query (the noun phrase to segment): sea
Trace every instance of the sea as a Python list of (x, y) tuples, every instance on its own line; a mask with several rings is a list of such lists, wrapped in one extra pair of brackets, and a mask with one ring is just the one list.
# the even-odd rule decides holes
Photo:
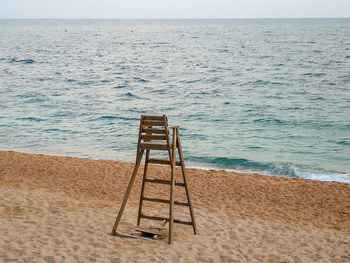
[(166, 20), (0, 20), (0, 150), (134, 162), (135, 158), (140, 115), (168, 115), (169, 125), (179, 125), (186, 166), (207, 169), (221, 169), (278, 176), (350, 183), (350, 19), (284, 19)]

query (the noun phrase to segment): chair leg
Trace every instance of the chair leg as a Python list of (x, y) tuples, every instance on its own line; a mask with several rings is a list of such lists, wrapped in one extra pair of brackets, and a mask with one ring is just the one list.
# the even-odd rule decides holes
[(115, 235), (116, 231), (120, 221), (122, 215), (124, 210), (130, 193), (134, 182), (136, 177), (137, 171), (139, 167), (144, 151), (143, 149), (142, 149), (138, 151), (136, 161), (132, 175), (126, 192), (121, 206), (116, 220), (112, 231), (111, 235)]
[(175, 178), (175, 171), (176, 151), (176, 129), (174, 129), (173, 132), (172, 144), (171, 161), (171, 176), (170, 195), (170, 208), (169, 215), (170, 213), (169, 220), (169, 226), (168, 243), (171, 244), (172, 244), (173, 240), (173, 230), (174, 210), (174, 198)]
[(142, 182), (141, 189), (140, 199), (139, 204), (138, 216), (137, 221), (137, 226), (141, 225), (140, 224), (140, 221), (142, 212), (143, 200), (144, 195), (145, 181), (147, 175), (148, 169), (148, 165), (150, 153), (150, 150), (147, 150), (146, 152), (146, 156), (144, 170)]
[(186, 180), (185, 169), (184, 159), (183, 156), (181, 143), (180, 138), (178, 133), (177, 135), (177, 145), (179, 153), (179, 157), (180, 159), (182, 172), (184, 184), (185, 184), (185, 188), (187, 199), (189, 204), (189, 208), (192, 222), (193, 230), (194, 234), (197, 235), (198, 233), (196, 225), (194, 213), (192, 204), (188, 187)]

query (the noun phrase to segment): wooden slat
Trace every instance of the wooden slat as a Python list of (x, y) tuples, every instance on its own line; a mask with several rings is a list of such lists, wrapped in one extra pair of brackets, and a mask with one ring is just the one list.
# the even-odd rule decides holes
[(143, 197), (144, 202), (145, 201), (156, 202), (160, 203), (164, 203), (168, 204), (170, 201), (168, 200), (156, 198), (147, 197)]
[(145, 140), (166, 140), (167, 138), (167, 136), (163, 135), (150, 135), (146, 134), (148, 135), (141, 135), (141, 138)]
[(163, 121), (163, 116), (145, 116), (144, 114), (143, 119), (146, 120), (152, 120), (159, 121)]
[(175, 201), (174, 204), (177, 205), (185, 206), (189, 206), (189, 203), (180, 201)]
[(140, 144), (141, 149), (152, 150), (168, 150), (168, 146), (163, 144), (157, 144), (145, 142)]
[(170, 185), (170, 181), (169, 180), (165, 180), (157, 179), (146, 178), (145, 181), (149, 183), (153, 183), (164, 184)]
[[(156, 164), (167, 165), (171, 165), (171, 162), (169, 160), (163, 159), (162, 159), (153, 158), (149, 160), (149, 163)], [(176, 166), (181, 166), (181, 162), (180, 161), (176, 161)]]
[(179, 224), (189, 225), (193, 225), (194, 224), (190, 221), (186, 221), (174, 219), (174, 223)]
[(161, 159), (153, 158), (149, 160), (149, 163), (156, 164), (169, 165), (171, 164), (169, 160), (163, 159)]
[(176, 187), (177, 186), (181, 186), (185, 187), (185, 183), (183, 182), (175, 182)]
[(143, 121), (143, 125), (158, 126), (165, 126), (164, 122), (162, 121)]
[[(167, 220), (167, 221), (170, 219), (163, 217), (153, 216), (143, 215), (142, 213), (141, 218), (142, 218), (150, 220), (161, 221)], [(175, 219), (174, 218), (173, 222), (178, 224), (191, 225), (192, 225), (192, 222), (190, 221), (186, 221)]]
[(149, 226), (150, 229), (155, 229), (160, 231), (165, 230), (168, 228), (163, 226), (165, 226), (167, 222), (164, 220), (162, 224), (159, 226)]
[[(145, 201), (156, 202), (160, 203), (164, 203), (168, 204), (171, 202), (168, 200), (156, 198), (146, 197), (141, 198)], [(174, 201), (175, 206), (176, 205), (189, 206), (189, 204), (185, 202), (178, 201)]]
[[(156, 179), (146, 178), (145, 181), (151, 183), (165, 184), (170, 185), (171, 181), (170, 180), (166, 180)], [(175, 185), (178, 186), (184, 186), (186, 185), (182, 182), (175, 182)]]
[(157, 129), (147, 128), (143, 128), (142, 131), (143, 133), (150, 134), (166, 134), (166, 133), (165, 129)]
[(142, 214), (140, 217), (146, 219), (150, 220), (161, 221), (168, 220), (168, 218), (154, 216), (150, 216)]

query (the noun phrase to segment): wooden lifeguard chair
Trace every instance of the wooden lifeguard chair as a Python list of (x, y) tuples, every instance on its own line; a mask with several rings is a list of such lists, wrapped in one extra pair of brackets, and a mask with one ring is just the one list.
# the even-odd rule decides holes
[[(185, 167), (179, 133), (179, 126), (172, 127), (168, 127), (167, 119), (166, 115), (160, 116), (149, 116), (141, 115), (139, 132), (136, 159), (136, 161), (128, 187), (123, 200), (117, 217), (111, 234), (132, 237), (137, 237), (117, 232), (117, 229), (119, 224), (135, 179), (139, 167), (145, 150), (146, 155), (139, 205), (137, 221), (137, 227), (142, 219), (161, 221), (169, 223), (168, 234), (168, 243), (171, 244), (173, 240), (173, 223), (188, 225), (192, 226), (195, 236), (197, 232), (194, 214), (186, 179), (185, 172)], [(144, 192), (146, 183), (165, 184), (170, 186), (170, 196), (169, 200), (149, 197), (144, 197)], [(144, 201), (163, 203), (169, 204), (169, 217), (167, 218), (156, 216), (151, 216), (143, 214), (142, 207)], [(148, 166), (149, 163), (154, 164), (168, 165), (171, 166), (170, 180), (147, 178)], [(174, 219), (174, 205), (187, 206), (189, 209), (191, 221), (185, 221)], [(185, 187), (187, 202), (174, 201), (174, 190), (175, 186)], [(168, 151), (169, 160), (163, 159), (150, 158), (150, 150)], [(181, 166), (183, 182), (175, 182), (175, 166)], [(159, 230), (150, 230), (139, 228), (138, 231), (150, 234), (160, 234)], [(170, 128), (172, 131), (172, 139), (170, 142), (169, 133)], [(178, 151), (179, 161), (176, 161), (176, 150)]]

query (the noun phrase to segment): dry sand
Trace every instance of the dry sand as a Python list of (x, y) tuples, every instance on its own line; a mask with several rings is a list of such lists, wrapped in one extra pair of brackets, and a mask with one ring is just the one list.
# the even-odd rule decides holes
[[(111, 230), (132, 171), (133, 164), (110, 161), (102, 161), (74, 158), (37, 155), (0, 151), (0, 262), (269, 262), (273, 263), (302, 262), (350, 262), (350, 184), (334, 183), (234, 173), (230, 172), (187, 169), (189, 185), (191, 191), (199, 233), (196, 237), (189, 226), (175, 225), (174, 245), (169, 245), (164, 241), (147, 241), (115, 237), (110, 235)], [(121, 223), (121, 228), (128, 229), (136, 223), (136, 218), (142, 168), (141, 168)], [(146, 194), (163, 198), (167, 193), (167, 186), (149, 186)], [(144, 208), (145, 214), (154, 215), (165, 215), (168, 207), (152, 205)], [(152, 166), (149, 173), (157, 177), (166, 177), (169, 171), (168, 167)], [(188, 211), (177, 207), (176, 218), (188, 219)], [(183, 192), (177, 192), (177, 199), (183, 200)]]

